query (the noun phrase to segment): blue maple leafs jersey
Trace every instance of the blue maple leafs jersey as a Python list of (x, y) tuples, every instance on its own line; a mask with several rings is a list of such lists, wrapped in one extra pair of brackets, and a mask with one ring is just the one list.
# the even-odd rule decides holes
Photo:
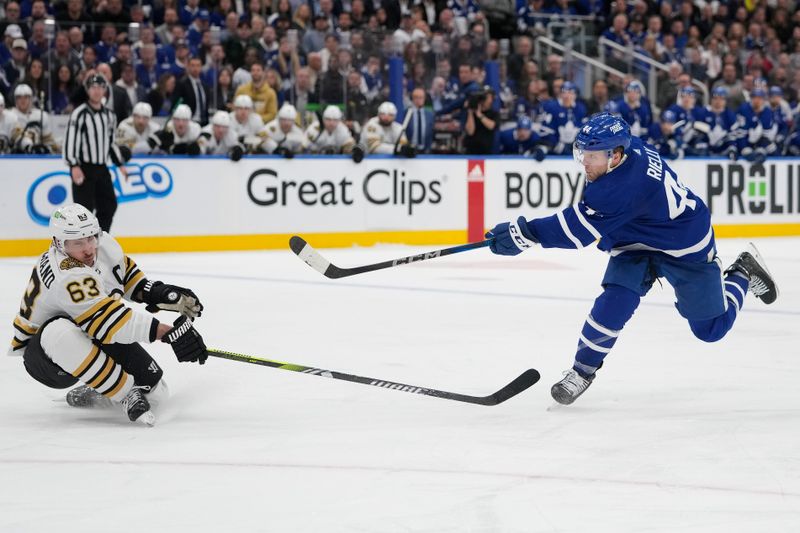
[(500, 144), (500, 154), (511, 154), (526, 155), (530, 152), (535, 149), (538, 138), (536, 134), (532, 132), (531, 136), (525, 141), (521, 141), (517, 136), (517, 132), (516, 128), (512, 128), (501, 131), (499, 136)]
[(731, 110), (726, 108), (719, 113), (714, 112), (710, 105), (705, 107), (706, 111), (702, 120), (709, 126), (710, 130), (708, 134), (709, 150), (711, 154), (718, 155), (724, 154), (729, 148), (736, 144), (737, 135), (736, 131), (737, 127), (737, 121), (735, 113)]
[(651, 104), (646, 97), (641, 97), (640, 104), (638, 107), (634, 108), (626, 102), (624, 97), (619, 97), (608, 104), (608, 111), (613, 114), (620, 116), (631, 128), (631, 134), (645, 139), (653, 120)]
[(713, 259), (716, 252), (710, 213), (703, 201), (681, 183), (675, 173), (653, 147), (634, 137), (625, 159), (619, 166), (592, 182), (587, 182), (580, 202), (550, 216), (529, 221), (527, 227), (544, 248), (583, 248), (599, 239), (598, 248), (615, 256), (621, 254), (663, 254), (682, 261), (693, 262), (707, 262)]
[(556, 99), (546, 100), (542, 105), (539, 119), (541, 123), (540, 134), (545, 143), (552, 147), (551, 153), (562, 155), (572, 155), (572, 145), (582, 125), (588, 120), (586, 106), (581, 101), (576, 101), (575, 106), (569, 108), (565, 107)]
[(757, 113), (750, 102), (745, 102), (739, 108), (737, 114), (737, 121), (739, 128), (739, 134), (738, 145), (740, 149), (757, 146), (760, 147), (774, 147), (774, 143), (778, 128), (775, 122), (772, 109), (766, 105)]

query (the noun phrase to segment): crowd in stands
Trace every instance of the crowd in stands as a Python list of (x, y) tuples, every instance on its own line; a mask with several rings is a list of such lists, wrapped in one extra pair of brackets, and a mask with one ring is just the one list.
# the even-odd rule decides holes
[[(522, 154), (541, 160), (550, 154), (571, 155), (571, 145), (585, 119), (599, 110), (619, 115), (666, 157), (719, 155), (758, 162), (771, 155), (800, 155), (800, 136), (795, 128), (800, 116), (800, 14), (793, 0), (496, 0), (140, 0), (8, 0), (0, 4), (0, 152), (51, 153), (61, 149), (52, 129), (53, 115), (67, 115), (87, 98), (81, 81), (98, 72), (111, 82), (105, 104), (118, 117), (117, 141), (137, 153), (227, 154), (237, 160), (245, 153), (347, 153), (358, 159), (366, 153), (390, 153), (412, 156), (417, 153)], [(591, 56), (603, 52), (608, 65), (627, 73), (624, 77), (597, 75), (589, 94), (581, 94), (573, 62), (553, 53), (535, 61), (534, 39), (556, 21), (578, 18), (594, 34), (669, 66), (659, 73), (656, 94), (645, 94), (650, 65), (631, 59), (617, 48), (591, 49)], [(403, 59), (403, 111), (390, 104), (389, 61), (393, 56)]]

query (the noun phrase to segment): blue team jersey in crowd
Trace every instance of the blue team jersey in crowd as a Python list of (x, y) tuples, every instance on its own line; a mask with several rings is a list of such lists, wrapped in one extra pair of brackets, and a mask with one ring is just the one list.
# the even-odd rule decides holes
[(587, 182), (580, 202), (554, 215), (529, 221), (527, 227), (544, 248), (582, 248), (599, 239), (598, 247), (614, 256), (621, 254), (664, 254), (678, 260), (690, 262), (707, 262), (713, 259), (715, 252), (715, 243), (709, 210), (703, 201), (681, 183), (675, 173), (653, 147), (634, 137), (625, 159), (619, 166), (592, 182)]

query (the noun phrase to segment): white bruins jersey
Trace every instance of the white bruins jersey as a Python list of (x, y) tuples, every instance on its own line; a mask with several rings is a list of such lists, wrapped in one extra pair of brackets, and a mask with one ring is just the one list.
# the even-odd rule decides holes
[(131, 150), (132, 154), (150, 154), (152, 150), (148, 142), (149, 137), (156, 132), (160, 130), (160, 126), (153, 120), (149, 120), (144, 132), (140, 133), (135, 129), (133, 115), (123, 120), (118, 127), (116, 133), (116, 140), (117, 144), (126, 146)]
[(202, 128), (200, 136), (197, 141), (200, 146), (202, 153), (209, 155), (227, 155), (232, 147), (239, 145), (238, 138), (229, 127), (224, 137), (220, 140), (216, 139), (213, 132), (213, 125), (209, 124)]
[(319, 122), (315, 122), (306, 130), (307, 145), (310, 152), (314, 153), (318, 153), (327, 148), (333, 148), (336, 152), (347, 153), (351, 152), (355, 142), (348, 128), (343, 123), (339, 122), (333, 132), (328, 132)]
[(12, 147), (12, 141), (18, 120), (13, 110), (3, 110), (0, 114), (0, 153), (8, 153)]
[[(24, 149), (37, 144), (43, 144), (49, 147), (52, 153), (61, 151), (52, 135), (50, 114), (31, 107), (27, 113), (23, 113), (18, 109), (14, 108), (14, 115), (17, 120), (16, 126), (13, 130), (12, 137), (12, 142)], [(40, 124), (41, 128), (36, 127), (26, 128), (31, 122)]]
[(250, 112), (247, 121), (244, 123), (239, 123), (236, 119), (235, 112), (230, 112), (229, 115), (231, 124), (230, 128), (238, 138), (252, 136), (258, 136), (262, 131), (264, 127), (264, 123), (261, 116), (254, 112)]
[(155, 338), (158, 321), (148, 313), (132, 309), (122, 302), (122, 297), (130, 300), (135, 288), (146, 279), (133, 260), (125, 256), (119, 244), (103, 231), (99, 240), (95, 265), (90, 267), (62, 253), (54, 245), (41, 255), (33, 271), (21, 303), (20, 310), (13, 323), (14, 331), (10, 355), (22, 355), (30, 339), (46, 321), (57, 316), (68, 316), (91, 338), (103, 344), (119, 343), (152, 342)]
[(265, 151), (270, 154), (274, 152), (279, 146), (288, 148), (294, 153), (298, 153), (303, 151), (305, 147), (305, 137), (303, 132), (296, 124), (292, 124), (292, 128), (287, 135), (281, 129), (279, 123), (279, 119), (276, 118), (265, 125), (262, 131), (266, 137), (263, 144)]
[[(377, 116), (370, 119), (366, 124), (362, 133), (362, 137), (367, 146), (368, 153), (387, 154), (394, 154), (395, 145), (401, 146), (408, 143), (402, 127), (399, 123), (393, 121), (389, 126), (382, 126)], [(398, 143), (398, 137), (401, 141)]]
[(200, 135), (201, 131), (201, 126), (196, 122), (190, 120), (186, 133), (182, 136), (180, 136), (176, 133), (172, 119), (165, 126), (165, 130), (174, 134), (174, 144), (192, 143), (196, 141)]

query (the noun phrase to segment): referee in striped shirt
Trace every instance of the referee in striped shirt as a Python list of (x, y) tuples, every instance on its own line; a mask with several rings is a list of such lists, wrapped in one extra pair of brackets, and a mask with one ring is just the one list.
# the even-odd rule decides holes
[(71, 171), (73, 201), (82, 205), (90, 211), (95, 212), (102, 230), (109, 232), (117, 206), (117, 202), (111, 176), (107, 166), (109, 157), (118, 168), (123, 178), (127, 180), (127, 172), (123, 164), (130, 159), (130, 151), (125, 147), (120, 147), (114, 143), (116, 120), (114, 113), (103, 104), (109, 82), (100, 74), (89, 75), (84, 83), (89, 100), (75, 109), (70, 116), (62, 155)]

